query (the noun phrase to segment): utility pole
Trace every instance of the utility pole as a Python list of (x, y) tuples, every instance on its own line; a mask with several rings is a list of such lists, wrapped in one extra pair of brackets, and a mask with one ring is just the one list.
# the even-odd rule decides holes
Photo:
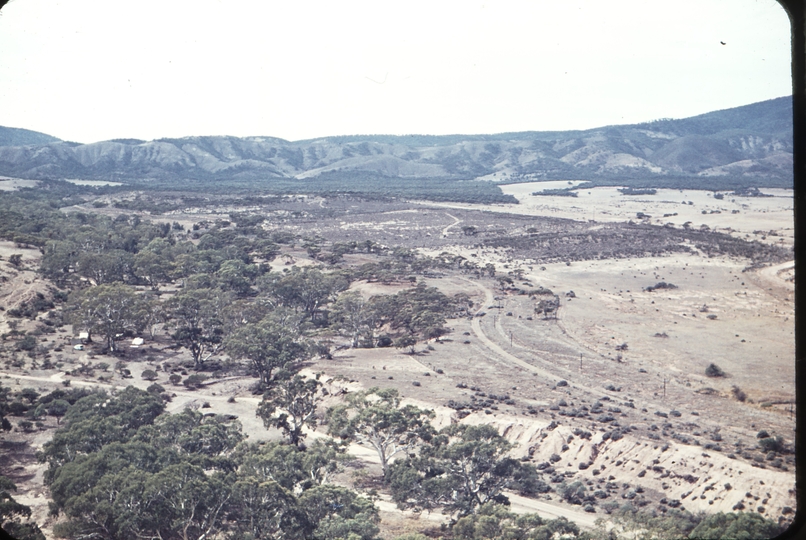
[(666, 386), (667, 380), (665, 377), (663, 380), (663, 396), (664, 400), (666, 396)]
[(513, 333), (514, 332), (510, 331), (510, 345), (512, 348), (513, 340)]
[(583, 356), (581, 353), (580, 356), (579, 371), (581, 374), (582, 370), (582, 364)]

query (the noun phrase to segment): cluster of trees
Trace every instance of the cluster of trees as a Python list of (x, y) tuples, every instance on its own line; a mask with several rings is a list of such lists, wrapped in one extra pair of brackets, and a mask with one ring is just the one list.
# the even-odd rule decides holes
[[(56, 212), (62, 200), (55, 194), (44, 204), (27, 193), (18, 197), (30, 211), (14, 224), (0, 218), (0, 235), (19, 239), (22, 231), (42, 250), (41, 273), (58, 286), (71, 290), (59, 324), (66, 322), (105, 341), (107, 350), (117, 352), (119, 340), (146, 332), (153, 336), (162, 329), (168, 330), (172, 338), (191, 353), (195, 369), (201, 369), (208, 358), (226, 349), (232, 358), (246, 361), (266, 385), (274, 370), (310, 355), (316, 348), (304, 339), (311, 329), (326, 326), (351, 337), (353, 346), (391, 345), (396, 337), (401, 348), (443, 333), (446, 318), (465, 314), (469, 303), (465, 297), (448, 298), (433, 288), (421, 286), (393, 295), (363, 299), (354, 293), (343, 293), (354, 279), (385, 279), (390, 276), (411, 275), (458, 264), (452, 255), (428, 258), (404, 248), (389, 249), (370, 241), (333, 244), (331, 258), (358, 251), (378, 255), (382, 260), (353, 269), (292, 268), (282, 272), (271, 272), (266, 263), (278, 254), (279, 244), (300, 241), (294, 235), (263, 230), (254, 216), (236, 213), (238, 227), (225, 220), (204, 224), (187, 234), (179, 224), (153, 223), (122, 215), (112, 219), (103, 215)], [(159, 286), (177, 282), (181, 289), (167, 300), (160, 299)], [(31, 316), (55, 306), (51, 300), (43, 297), (30, 311)], [(316, 253), (321, 238), (302, 241)], [(52, 298), (62, 301), (68, 294), (56, 291)], [(153, 290), (155, 294), (143, 294), (144, 286)], [(376, 335), (386, 325), (387, 336)]]
[(566, 188), (564, 189), (548, 189), (540, 191), (532, 192), (532, 196), (555, 196), (578, 197), (578, 192), (571, 188)]
[(660, 256), (674, 253), (691, 252), (693, 247), (709, 256), (719, 255), (751, 259), (752, 263), (780, 262), (792, 257), (791, 249), (732, 237), (728, 234), (706, 230), (683, 229), (630, 222), (626, 224), (609, 224), (595, 231), (576, 229), (570, 225), (560, 231), (556, 230), (520, 235), (503, 235), (485, 238), (485, 247), (510, 249), (512, 257), (530, 258), (546, 262), (555, 261), (566, 262), (597, 259), (654, 256)]
[(392, 295), (377, 295), (367, 299), (358, 292), (352, 291), (340, 295), (334, 304), (331, 314), (331, 322), (334, 328), (350, 339), (353, 347), (362, 347), (387, 346), (393, 343), (390, 337), (378, 339), (376, 332), (382, 328), (388, 328), (390, 332), (402, 334), (393, 344), (402, 347), (411, 347), (420, 339), (428, 339), (441, 336), (447, 331), (444, 327), (447, 317), (467, 316), (472, 303), (465, 294), (448, 297), (435, 288), (420, 283), (415, 287), (404, 290)]
[(193, 278), (233, 289), (237, 294), (249, 295), (248, 284), (267, 269), (253, 262), (256, 258), (267, 262), (274, 258), (279, 248), (267, 231), (257, 227), (236, 230), (224, 227), (223, 221), (204, 234), (194, 233), (200, 238), (197, 244), (185, 238), (182, 225), (158, 224), (123, 215), (113, 219), (93, 214), (73, 213), (66, 223), (61, 223), (60, 231), (45, 235), (41, 271), (43, 275), (61, 287), (72, 286), (81, 278), (97, 285), (121, 282), (132, 285), (147, 285), (156, 291), (160, 284)]
[[(439, 505), (461, 517), (454, 538), (464, 538), (488, 512), (510, 521), (516, 519), (499, 509), (488, 510), (492, 503), (505, 503), (504, 488), (529, 493), (548, 491), (534, 468), (506, 456), (512, 446), (490, 426), (451, 426), (437, 432), (428, 421), (433, 412), (402, 404), (395, 390), (375, 388), (350, 396), (344, 406), (330, 409), (326, 416), (329, 432), (338, 438), (303, 444), (302, 426), (313, 425), (322, 390), (319, 380), (289, 374), (274, 383), (256, 412), (268, 425), (283, 429), (288, 442), (247, 443), (239, 422), (227, 417), (187, 409), (174, 415), (165, 413), (157, 384), (146, 392), (129, 387), (111, 396), (105, 392), (59, 391), (60, 397), (70, 397), (63, 424), (38, 457), (49, 465), (44, 477), (52, 495), (51, 514), (64, 516), (53, 530), (60, 537), (109, 539), (147, 537), (201, 540), (205, 538), (290, 538), (371, 540), (378, 537), (379, 512), (370, 500), (351, 490), (328, 482), (346, 457), (344, 442), (363, 442), (376, 449), (385, 469), (384, 480), (400, 507), (432, 509)], [(561, 530), (575, 534), (579, 532), (572, 524), (545, 522), (532, 515), (529, 530)]]
[(384, 481), (399, 507), (420, 510), (431, 510), (438, 507), (461, 516), (474, 514), (486, 503), (507, 503), (503, 490), (510, 489), (525, 494), (544, 493), (550, 489), (534, 466), (508, 457), (512, 446), (492, 425), (473, 426), (454, 424), (437, 431), (429, 421), (434, 413), (411, 405), (402, 406), (396, 390), (373, 388), (348, 396), (345, 405), (330, 408), (327, 417), (329, 433), (343, 440), (365, 444), (376, 451), (383, 467)]
[[(511, 195), (504, 194), (498, 186), (490, 182), (441, 178), (394, 178), (370, 171), (340, 171), (336, 170), (308, 178), (304, 183), (292, 180), (275, 179), (272, 183), (274, 189), (283, 192), (329, 194), (343, 193), (358, 194), (365, 197), (398, 197), (410, 199), (423, 199), (435, 201), (452, 201), (482, 204), (501, 203), (518, 204), (517, 199)], [(456, 167), (445, 162), (446, 169), (459, 175), (466, 175), (470, 178), (486, 174), (465, 170), (460, 166)]]
[[(74, 291), (64, 309), (67, 319), (78, 329), (86, 330), (91, 338), (101, 336), (111, 352), (116, 350), (118, 340), (149, 329), (153, 334), (157, 325), (165, 324), (172, 331), (171, 338), (191, 352), (195, 369), (200, 369), (210, 356), (225, 349), (233, 359), (246, 361), (264, 384), (268, 384), (274, 371), (310, 356), (316, 347), (305, 336), (311, 328), (326, 325), (350, 337), (353, 346), (391, 345), (392, 341), (383, 342), (376, 339), (376, 333), (385, 326), (392, 334), (402, 334), (408, 345), (422, 338), (437, 337), (445, 332), (446, 317), (454, 317), (466, 313), (470, 303), (464, 294), (449, 298), (434, 288), (421, 284), (392, 295), (379, 295), (365, 300), (358, 292), (343, 292), (349, 283), (342, 273), (327, 273), (308, 267), (284, 273), (265, 273), (256, 280), (258, 292), (254, 298), (240, 298), (236, 291), (190, 280), (186, 287), (165, 301), (144, 295), (131, 286), (121, 283), (98, 285)], [(325, 305), (333, 308), (329, 320), (322, 316)]]
[(64, 425), (42, 451), (41, 459), (49, 464), (45, 479), (52, 497), (51, 513), (65, 516), (53, 529), (58, 536), (69, 538), (155, 538), (193, 540), (230, 537), (249, 538), (373, 539), (377, 537), (378, 510), (370, 500), (346, 488), (326, 483), (344, 456), (343, 447), (333, 442), (318, 441), (304, 448), (292, 444), (272, 443), (247, 444), (239, 422), (217, 415), (204, 415), (189, 408), (178, 414), (165, 414), (161, 398), (153, 394), (130, 387), (112, 396), (100, 391), (81, 398), (67, 410)]
[(16, 392), (12, 392), (10, 388), (0, 385), (0, 430), (9, 431), (14, 428), (9, 418), (22, 418), (18, 423), (18, 427), (24, 431), (29, 431), (33, 429), (34, 425), (41, 426), (46, 416), (53, 416), (58, 422), (66, 413), (70, 405), (88, 394), (89, 390), (82, 388), (57, 390), (41, 396), (34, 388), (25, 387)]
[(476, 513), (481, 506), (491, 503), (507, 504), (508, 500), (504, 494), (505, 489), (517, 491), (525, 495), (533, 495), (550, 491), (549, 485), (542, 481), (542, 476), (533, 465), (513, 459), (508, 454), (513, 446), (491, 425), (472, 426), (454, 423), (434, 434), (415, 456), (395, 461), (387, 473), (393, 498), (400, 507), (424, 510), (442, 507), (461, 516)]

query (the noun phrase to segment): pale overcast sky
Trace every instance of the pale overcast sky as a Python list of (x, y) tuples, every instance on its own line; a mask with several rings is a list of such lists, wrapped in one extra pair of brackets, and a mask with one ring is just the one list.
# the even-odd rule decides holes
[(294, 140), (345, 134), (435, 134), (577, 129), (638, 122), (665, 117), (679, 118), (791, 94), (789, 20), (775, 0), (487, 0), (317, 1), (151, 0), (132, 2), (101, 0), (13, 0), (0, 11), (0, 125), (37, 130), (68, 140), (84, 143), (123, 137), (146, 139), (192, 135), (274, 136)]

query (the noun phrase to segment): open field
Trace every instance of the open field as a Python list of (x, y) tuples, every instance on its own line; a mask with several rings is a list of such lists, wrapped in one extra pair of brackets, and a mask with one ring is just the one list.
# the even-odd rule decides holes
[[(651, 196), (624, 196), (614, 188), (583, 189), (577, 198), (530, 195), (541, 187), (537, 183), (503, 186), (521, 205), (479, 205), (371, 200), (348, 196), (275, 198), (248, 208), (211, 204), (170, 210), (160, 215), (114, 208), (116, 194), (103, 196), (104, 207), (93, 207), (90, 199), (63, 212), (93, 212), (114, 217), (126, 214), (184, 226), (183, 238), (198, 244), (207, 226), (236, 212), (263, 215), (262, 230), (295, 234), (267, 264), (273, 272), (312, 265), (334, 272), (386, 260), (390, 256), (357, 250), (323, 263), (335, 244), (354, 241), (415, 250), (418, 255), (450, 260), (452, 264), (390, 279), (356, 279), (349, 288), (365, 297), (396, 294), (418, 281), (450, 295), (464, 292), (472, 303), (471, 316), (447, 320), (448, 333), (439, 338), (418, 341), (413, 354), (402, 348), (350, 348), (350, 339), (324, 327), (316, 336), (331, 342), (331, 357), (314, 358), (305, 364), (306, 373), (325, 372), (332, 396), (377, 386), (396, 388), (408, 403), (435, 410), (435, 428), (457, 423), (490, 424), (515, 445), (511, 455), (552, 471), (543, 475), (552, 486), (577, 480), (607, 494), (607, 501), (640, 503), (648, 509), (666, 511), (669, 500), (692, 512), (729, 512), (740, 507), (782, 521), (795, 506), (794, 459), (789, 452), (770, 457), (758, 449), (757, 433), (763, 429), (791, 444), (795, 422), (793, 204), (791, 191), (766, 189), (773, 197), (714, 197), (710, 192), (662, 190)], [(42, 393), (70, 384), (111, 390), (131, 384), (144, 389), (151, 385), (140, 374), (163, 364), (186, 365), (191, 355), (175, 345), (164, 328), (140, 348), (125, 348), (113, 357), (97, 342), (81, 352), (71, 349), (72, 326), (36, 337), (56, 366), (0, 364), (0, 383), (15, 390), (30, 386)], [(266, 429), (254, 411), (261, 399), (251, 392), (256, 379), (242, 371), (214, 377), (196, 391), (172, 385), (163, 369), (156, 380), (173, 396), (167, 407), (172, 413), (190, 407), (237, 416), (250, 440), (278, 440), (280, 432)], [(44, 469), (34, 456), (58, 426), (50, 417), (38, 431), (0, 434), (0, 444), (12, 449), (0, 470), (20, 485), (15, 497), (31, 508), (49, 539), (54, 518), (48, 516)], [(44, 314), (27, 321), (7, 313), (37, 294), (50, 295), (54, 287), (36, 272), (42, 253), (4, 241), (0, 245), (0, 331), (34, 330)], [(599, 507), (591, 514), (551, 493), (532, 499), (512, 494), (512, 510), (571, 519), (587, 530), (608, 513)], [(383, 490), (378, 504), (387, 536), (437, 526), (447, 516), (398, 511)], [(123, 358), (129, 364), (131, 377), (116, 372), (68, 375), (81, 364), (114, 363)], [(381, 475), (376, 455), (356, 444), (349, 449), (370, 475)], [(557, 295), (559, 306), (548, 318), (535, 311), (541, 300)], [(725, 371), (725, 377), (707, 377), (704, 370), (712, 362)], [(162, 301), (178, 291), (177, 283), (161, 284)], [(360, 484), (348, 470), (336, 478), (347, 486)], [(7, 262), (14, 253), (22, 254), (19, 267)], [(334, 405), (342, 398), (330, 397), (325, 405)], [(662, 282), (673, 286), (648, 290)], [(310, 438), (325, 435), (321, 427)]]

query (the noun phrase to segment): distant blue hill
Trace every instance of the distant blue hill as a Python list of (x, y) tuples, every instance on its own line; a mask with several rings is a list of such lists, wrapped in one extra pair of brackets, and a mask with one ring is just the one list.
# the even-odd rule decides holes
[(293, 141), (266, 136), (249, 137), (199, 136), (153, 140), (119, 139), (88, 144), (68, 143), (38, 132), (0, 127), (0, 175), (39, 179), (78, 178), (117, 181), (134, 184), (168, 185), (179, 188), (238, 185), (259, 189), (294, 191), (307, 190), (359, 191), (409, 185), (418, 192), (427, 187), (480, 178), (492, 184), (548, 180), (587, 180), (593, 183), (642, 187), (691, 187), (722, 190), (740, 186), (790, 187), (793, 181), (792, 98), (784, 97), (682, 119), (663, 119), (638, 124), (607, 126), (587, 130), (466, 135), (352, 135)]
[(55, 142), (60, 142), (60, 139), (43, 133), (24, 129), (7, 127), (0, 126), (0, 146), (15, 146), (38, 145), (42, 145)]

